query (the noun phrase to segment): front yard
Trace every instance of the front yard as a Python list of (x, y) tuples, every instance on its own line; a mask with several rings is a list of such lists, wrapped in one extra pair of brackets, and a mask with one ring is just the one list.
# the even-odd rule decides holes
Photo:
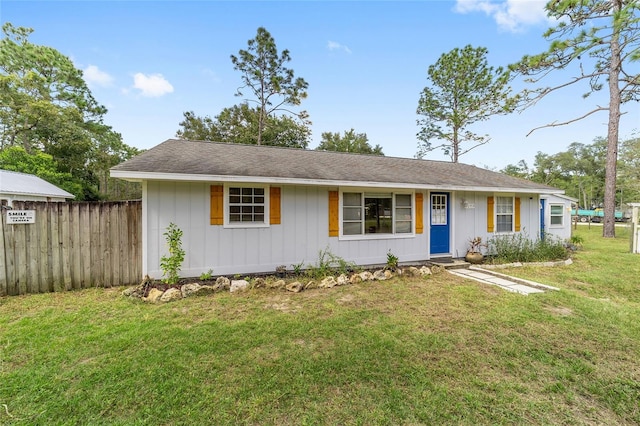
[(574, 256), (574, 265), (554, 268), (528, 267), (505, 271), (563, 289), (538, 295), (522, 296), (443, 273), (424, 278), (398, 278), (297, 293), (263, 289), (190, 298), (168, 304), (145, 304), (121, 296), (121, 288), (0, 298), (0, 424), (18, 425), (83, 424), (117, 425), (274, 424), (637, 424), (640, 420), (640, 256), (629, 254), (626, 229), (619, 229), (616, 240), (602, 240), (599, 226), (575, 231), (584, 238), (584, 248)]

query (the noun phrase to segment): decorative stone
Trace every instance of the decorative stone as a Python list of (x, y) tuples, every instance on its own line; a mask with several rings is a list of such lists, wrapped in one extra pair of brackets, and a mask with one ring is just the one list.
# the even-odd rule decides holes
[(345, 274), (341, 274), (341, 275), (337, 277), (336, 281), (338, 286), (349, 284), (349, 279)]
[(404, 270), (401, 268), (397, 267), (395, 270), (396, 275), (399, 275), (400, 276), (404, 274)]
[(216, 285), (220, 291), (227, 290), (231, 289), (230, 288), (230, 281), (227, 277), (221, 276), (216, 279), (215, 287)]
[(386, 279), (391, 279), (393, 277), (393, 273), (389, 270), (384, 270), (384, 274)]
[(164, 293), (160, 290), (156, 288), (152, 288), (149, 292), (148, 296), (143, 300), (154, 303), (158, 301), (163, 294)]
[(280, 289), (284, 288), (286, 284), (284, 280), (278, 280), (276, 281), (271, 281), (266, 283), (267, 288), (274, 289)]
[(419, 270), (420, 275), (424, 276), (426, 275), (430, 275), (432, 274), (432, 270), (426, 266), (422, 266)]
[(170, 288), (164, 292), (161, 296), (159, 300), (166, 303), (169, 302), (181, 299), (183, 298), (182, 293), (179, 289), (175, 288)]
[(330, 276), (323, 279), (318, 286), (320, 288), (331, 288), (337, 285), (337, 282), (333, 276)]
[(232, 280), (230, 286), (230, 292), (234, 292), (243, 291), (247, 290), (249, 287), (249, 282), (245, 280)]
[[(410, 267), (406, 269), (406, 274), (412, 276), (416, 277), (424, 274), (421, 273), (421, 270), (413, 266)], [(425, 268), (428, 270), (428, 268), (424, 267)], [(429, 272), (430, 274), (430, 269)]]
[(444, 267), (437, 265), (433, 265), (431, 268), (431, 273), (434, 274), (438, 274), (444, 271)]
[(376, 280), (383, 281), (387, 279), (385, 272), (389, 272), (387, 271), (382, 270), (378, 270), (373, 273), (373, 279)]
[(318, 284), (317, 282), (312, 280), (307, 283), (304, 288), (305, 288), (305, 290), (318, 288)]
[(181, 291), (183, 299), (184, 298), (189, 297), (194, 295), (199, 291), (202, 286), (200, 284), (196, 283), (189, 283), (181, 286)]
[(303, 284), (297, 281), (287, 284), (286, 286), (286, 290), (296, 293), (298, 293), (302, 291), (304, 287)]
[(266, 282), (264, 278), (260, 277), (257, 277), (253, 282), (253, 288), (263, 288), (266, 286)]
[(361, 282), (362, 280), (361, 276), (358, 274), (353, 274), (349, 280), (349, 281), (351, 284), (355, 284)]
[(218, 287), (214, 286), (206, 285), (201, 285), (200, 287), (195, 294), (195, 295), (199, 296), (203, 296), (208, 294), (212, 294), (217, 292), (220, 291)]
[(370, 281), (374, 279), (372, 274), (368, 271), (365, 271), (359, 274), (359, 275), (363, 282), (364, 281)]

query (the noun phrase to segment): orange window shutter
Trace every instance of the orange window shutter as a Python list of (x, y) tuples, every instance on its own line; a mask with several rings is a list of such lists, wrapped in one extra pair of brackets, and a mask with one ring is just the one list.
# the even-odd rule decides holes
[(424, 230), (423, 221), (423, 201), (424, 201), (422, 193), (417, 193), (415, 194), (416, 228), (416, 234), (422, 234)]
[(329, 191), (329, 237), (335, 237), (339, 236), (339, 195), (338, 191)]
[(515, 199), (514, 211), (515, 217), (514, 222), (515, 220), (515, 231), (518, 232), (521, 230), (521, 200), (518, 196)]
[(223, 205), (224, 191), (222, 185), (211, 185), (210, 190), (210, 225), (223, 225), (223, 212), (224, 210)]
[(489, 196), (488, 198), (487, 196), (487, 232), (491, 232), (490, 233), (494, 232), (495, 227), (494, 222), (495, 218), (494, 213), (494, 198), (493, 196)]
[(277, 225), (281, 224), (281, 187), (270, 187), (270, 225)]

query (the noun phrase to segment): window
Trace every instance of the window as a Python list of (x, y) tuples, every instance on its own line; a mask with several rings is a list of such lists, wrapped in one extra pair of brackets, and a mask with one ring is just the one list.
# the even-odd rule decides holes
[(563, 224), (564, 212), (564, 206), (561, 204), (551, 204), (550, 207), (550, 225), (557, 225), (562, 226)]
[(228, 192), (229, 224), (265, 224), (265, 187), (229, 187)]
[(410, 234), (413, 229), (412, 220), (412, 194), (377, 193), (345, 192), (342, 195), (342, 235), (395, 234)]
[(513, 232), (514, 216), (514, 201), (513, 197), (498, 196), (496, 199), (496, 232)]

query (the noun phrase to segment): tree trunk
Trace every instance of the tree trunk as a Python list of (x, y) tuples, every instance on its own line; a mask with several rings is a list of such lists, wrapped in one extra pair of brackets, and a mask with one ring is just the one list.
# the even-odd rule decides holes
[(608, 238), (615, 238), (615, 201), (619, 129), (621, 96), (619, 85), (619, 77), (621, 66), (621, 55), (619, 42), (620, 34), (619, 13), (621, 9), (621, 0), (612, 0), (612, 12), (613, 18), (612, 29), (613, 31), (610, 44), (611, 52), (611, 59), (609, 73), (609, 89), (610, 95), (607, 146), (605, 184), (604, 205), (604, 216), (603, 237)]

